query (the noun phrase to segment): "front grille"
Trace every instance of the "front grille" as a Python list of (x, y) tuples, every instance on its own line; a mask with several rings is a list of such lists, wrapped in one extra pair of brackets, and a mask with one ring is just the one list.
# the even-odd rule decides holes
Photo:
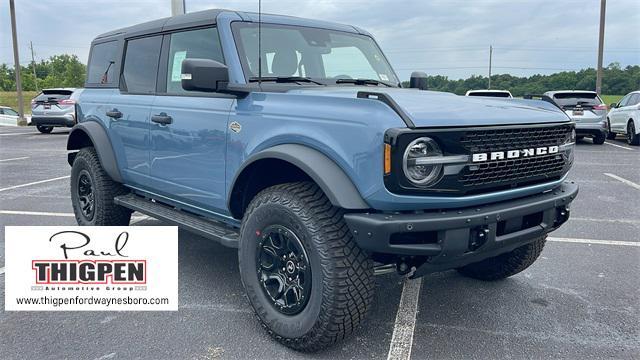
[(541, 146), (551, 146), (564, 144), (563, 143), (572, 129), (571, 125), (523, 128), (496, 129), (484, 130), (474, 130), (466, 132), (460, 140), (462, 146), (471, 153), (480, 152), (500, 151), (518, 149), (522, 149)]
[[(530, 184), (553, 180), (560, 177), (566, 164), (566, 160), (562, 153), (544, 156), (494, 161), (467, 166), (459, 175), (459, 181), (465, 188), (476, 187), (498, 186), (502, 184), (509, 184), (514, 187), (525, 183)], [(561, 126), (476, 130), (466, 132), (461, 139), (461, 143), (465, 149), (471, 153), (503, 151), (562, 145), (573, 128), (570, 124)]]
[(537, 179), (545, 181), (560, 175), (565, 165), (565, 160), (563, 155), (557, 154), (547, 156), (490, 162), (477, 165), (478, 170), (471, 170), (468, 165), (461, 174), (459, 180), (465, 187), (472, 186), (485, 185), (503, 183), (514, 183), (534, 181)]

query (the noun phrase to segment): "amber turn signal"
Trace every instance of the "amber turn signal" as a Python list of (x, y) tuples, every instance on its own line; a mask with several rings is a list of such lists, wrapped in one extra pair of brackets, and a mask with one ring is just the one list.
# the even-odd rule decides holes
[(388, 144), (384, 144), (384, 174), (386, 175), (390, 174), (391, 170), (391, 145)]

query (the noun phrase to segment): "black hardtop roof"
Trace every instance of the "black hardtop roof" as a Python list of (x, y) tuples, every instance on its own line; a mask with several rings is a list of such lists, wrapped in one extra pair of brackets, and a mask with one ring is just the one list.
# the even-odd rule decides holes
[(217, 17), (220, 13), (229, 10), (219, 9), (212, 9), (184, 14), (160, 19), (138, 24), (132, 26), (111, 31), (97, 36), (93, 42), (121, 37), (131, 37), (182, 28), (189, 27), (193, 27), (211, 25), (215, 25)]

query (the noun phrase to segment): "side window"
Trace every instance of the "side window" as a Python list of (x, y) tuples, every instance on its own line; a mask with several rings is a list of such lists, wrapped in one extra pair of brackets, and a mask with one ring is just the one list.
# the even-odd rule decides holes
[(623, 107), (626, 106), (631, 97), (631, 94), (630, 94), (626, 96), (622, 98), (622, 99), (619, 103), (619, 107)]
[(104, 85), (111, 84), (115, 82), (117, 70), (114, 65), (115, 63), (118, 50), (118, 45), (117, 41), (112, 41), (93, 45), (89, 62), (87, 74), (87, 83)]
[(133, 93), (141, 93), (146, 94), (155, 93), (158, 65), (162, 40), (161, 36), (149, 37), (131, 40), (127, 41), (123, 71), (122, 74), (121, 89)]
[(224, 63), (221, 45), (217, 30), (216, 28), (205, 28), (203, 29), (193, 30), (174, 33), (170, 35), (170, 42), (168, 58), (167, 81), (167, 93), (172, 94), (179, 94), (188, 93), (181, 87), (181, 69), (182, 61), (187, 58), (196, 58), (213, 60)]
[(18, 116), (18, 113), (15, 111), (11, 109), (4, 109), (4, 114), (7, 115)]

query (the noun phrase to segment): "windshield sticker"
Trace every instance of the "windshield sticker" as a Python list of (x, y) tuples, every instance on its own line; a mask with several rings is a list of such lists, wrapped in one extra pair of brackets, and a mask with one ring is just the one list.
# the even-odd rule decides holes
[(172, 82), (177, 82), (181, 81), (181, 65), (187, 54), (187, 51), (179, 51), (174, 54), (172, 70), (171, 79)]
[(389, 81), (389, 79), (387, 75), (385, 74), (378, 74), (380, 79), (380, 80), (385, 81)]

